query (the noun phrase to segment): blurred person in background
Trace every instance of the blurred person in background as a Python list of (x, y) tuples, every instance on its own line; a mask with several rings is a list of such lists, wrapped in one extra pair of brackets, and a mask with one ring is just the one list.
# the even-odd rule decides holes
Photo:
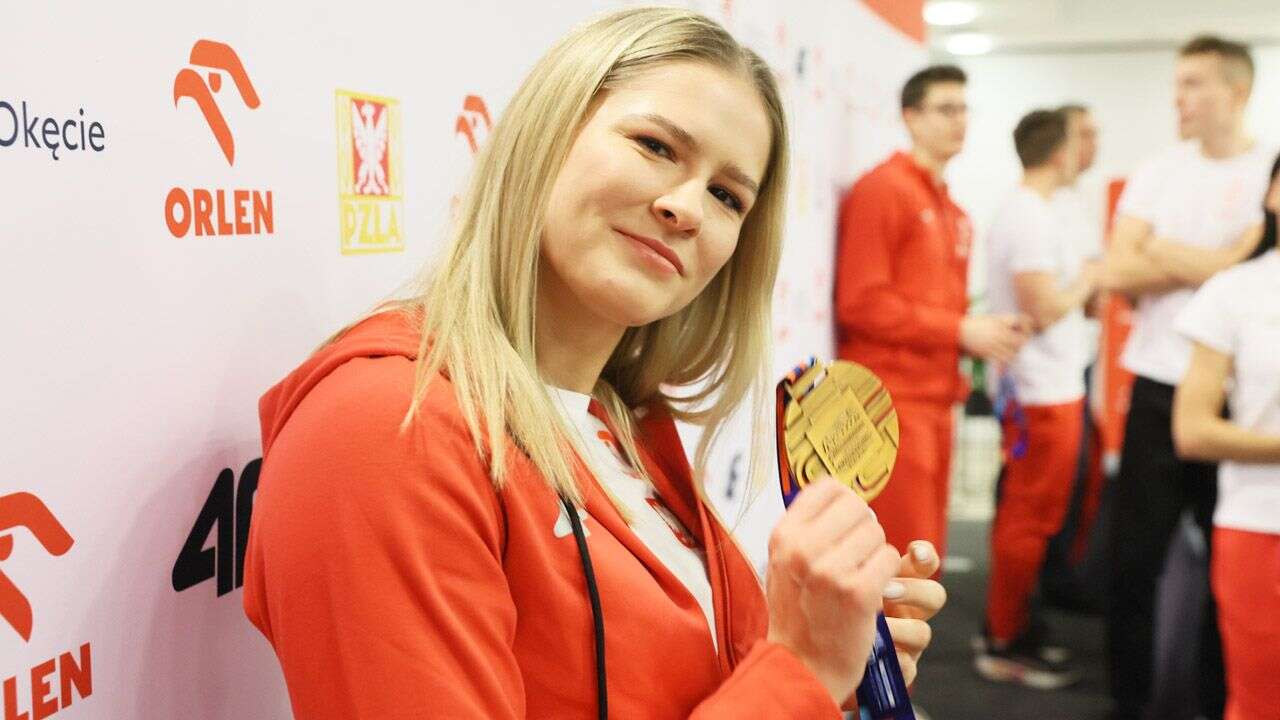
[[(1225, 720), (1277, 720), (1280, 716), (1280, 676), (1274, 664), (1280, 655), (1280, 253), (1276, 249), (1277, 215), (1280, 211), (1280, 159), (1272, 165), (1270, 189), (1266, 197), (1264, 235), (1250, 260), (1220, 273), (1204, 284), (1180, 313), (1176, 328), (1194, 344), (1189, 367), (1174, 395), (1173, 434), (1179, 456), (1192, 461), (1220, 462), (1217, 506), (1213, 518), (1212, 584), (1224, 648), (1227, 690)], [(1224, 399), (1230, 406), (1230, 420), (1221, 416)]]
[[(1082, 410), (1083, 436), (1080, 445), (1080, 459), (1069, 508), (1061, 530), (1050, 539), (1040, 580), (1040, 597), (1043, 603), (1068, 610), (1101, 613), (1102, 602), (1099, 581), (1105, 581), (1105, 568), (1100, 561), (1106, 556), (1105, 535), (1097, 524), (1102, 502), (1104, 479), (1102, 447), (1098, 418), (1102, 410), (1103, 393), (1095, 391), (1100, 381), (1095, 372), (1100, 346), (1101, 329), (1102, 293), (1095, 293), (1084, 312), (1085, 400)], [(1100, 184), (1081, 177), (1093, 167), (1097, 158), (1099, 129), (1090, 109), (1082, 103), (1073, 102), (1058, 107), (1068, 118), (1068, 132), (1077, 148), (1077, 173), (1074, 179), (1055, 193), (1052, 202), (1056, 217), (1067, 238), (1076, 244), (1082, 257), (1091, 261), (1102, 258), (1106, 192)]]
[(958, 370), (961, 354), (999, 361), (1010, 361), (1027, 337), (1027, 320), (1019, 315), (968, 315), (967, 281), (973, 231), (969, 218), (950, 196), (942, 175), (949, 161), (963, 149), (967, 126), (966, 75), (954, 65), (937, 65), (920, 70), (905, 83), (901, 95), (901, 113), (913, 145), (909, 152), (897, 152), (860, 178), (843, 197), (839, 211), (834, 300), (838, 357), (865, 365), (881, 377), (897, 408), (900, 427), (900, 449), (890, 485), (872, 503), (890, 543), (900, 548), (915, 538), (928, 539), (945, 555), (946, 517), (953, 437), (953, 406), (967, 396), (968, 389)]
[(1032, 621), (1030, 606), (1050, 538), (1060, 529), (1071, 497), (1082, 437), (1087, 332), (1083, 309), (1096, 292), (1099, 265), (1086, 259), (1079, 239), (1070, 235), (1073, 226), (1060, 224), (1054, 205), (1058, 192), (1076, 179), (1079, 160), (1078, 135), (1070, 132), (1068, 114), (1062, 111), (1036, 110), (1023, 117), (1013, 132), (1014, 145), (1025, 174), (997, 214), (987, 235), (988, 296), (992, 313), (1025, 314), (1031, 318), (1035, 333), (998, 373), (1005, 462), (991, 534), (991, 563), (983, 641), (975, 657), (975, 668), (984, 678), (1049, 690), (1068, 686), (1080, 677), (1060, 651), (1051, 651), (1045, 628)]
[[(1249, 255), (1258, 242), (1262, 201), (1274, 152), (1255, 141), (1244, 129), (1244, 115), (1253, 84), (1254, 64), (1247, 46), (1207, 35), (1182, 46), (1175, 70), (1176, 102), (1181, 143), (1152, 157), (1132, 174), (1121, 198), (1104, 262), (1103, 287), (1135, 300), (1131, 331), (1121, 362), (1135, 375), (1115, 491), (1107, 620), (1109, 672), (1117, 717), (1127, 720), (1142, 718), (1151, 697), (1156, 586), (1174, 530), (1185, 509), (1190, 511), (1207, 541), (1216, 498), (1216, 468), (1212, 463), (1180, 459), (1175, 452), (1171, 428), (1174, 387), (1186, 373), (1192, 353), (1191, 343), (1174, 329), (1174, 320), (1200, 284)], [(1203, 637), (1199, 644), (1202, 712), (1209, 717), (1221, 716), (1222, 680), (1220, 646), (1211, 596), (1203, 612)]]

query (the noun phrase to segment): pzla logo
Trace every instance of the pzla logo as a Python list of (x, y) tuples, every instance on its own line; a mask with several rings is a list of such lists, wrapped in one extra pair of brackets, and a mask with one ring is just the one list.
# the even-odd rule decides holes
[(401, 134), (400, 104), (398, 100), (341, 90), (336, 91), (336, 108), (341, 252), (346, 255), (403, 251), (405, 246), (402, 226), (403, 208), (403, 177), (400, 142)]

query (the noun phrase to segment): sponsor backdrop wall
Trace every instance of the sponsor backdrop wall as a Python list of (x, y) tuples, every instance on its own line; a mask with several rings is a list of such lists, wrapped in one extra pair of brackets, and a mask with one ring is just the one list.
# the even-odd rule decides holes
[[(64, 2), (12, 4), (0, 26), (0, 224), (4, 239), (0, 291), (5, 337), (0, 366), (5, 407), (0, 432), (0, 672), (5, 718), (287, 718), (288, 698), (270, 648), (242, 616), (240, 568), (260, 462), (256, 398), (335, 329), (390, 294), (438, 249), (453, 198), (479, 146), (532, 61), (571, 26), (617, 1), (313, 4), (213, 2), (196, 5), (138, 1), (123, 6)], [(782, 78), (792, 117), (795, 161), (787, 242), (777, 300), (777, 369), (832, 348), (829, 304), (835, 211), (839, 188), (904, 140), (895, 109), (896, 87), (924, 61), (919, 2), (722, 0), (687, 4), (720, 20), (770, 61)], [(743, 450), (750, 441), (743, 421), (714, 456), (708, 487), (758, 563), (780, 506), (770, 486), (745, 513)]]

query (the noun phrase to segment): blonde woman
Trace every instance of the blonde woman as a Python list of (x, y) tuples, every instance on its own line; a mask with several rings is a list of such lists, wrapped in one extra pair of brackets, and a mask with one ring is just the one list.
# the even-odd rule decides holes
[[(865, 504), (832, 480), (811, 486), (793, 504), (771, 536), (767, 588), (710, 509), (676, 436), (675, 419), (702, 424), (708, 443), (743, 397), (767, 398), (770, 300), (780, 249), (787, 166), (787, 129), (774, 80), (763, 62), (705, 17), (675, 9), (631, 9), (602, 17), (569, 33), (536, 64), (490, 136), (462, 202), (450, 248), (412, 297), (347, 328), (261, 399), (264, 459), (245, 567), (245, 612), (275, 647), (298, 718), (586, 718), (837, 718), (860, 680), (884, 597), (908, 679), (945, 595), (930, 577), (939, 560), (926, 542), (899, 558)], [(697, 386), (691, 397), (672, 397), (669, 387)]]

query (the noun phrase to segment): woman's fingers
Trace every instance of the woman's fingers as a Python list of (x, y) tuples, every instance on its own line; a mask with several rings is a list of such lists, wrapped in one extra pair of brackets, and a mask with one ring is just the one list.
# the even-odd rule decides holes
[(909, 687), (914, 683), (918, 672), (916, 659), (900, 650), (896, 653), (905, 684)]
[(867, 505), (851, 491), (837, 484), (839, 490), (833, 494), (821, 512), (809, 519), (803, 531), (807, 542), (820, 550), (833, 550), (846, 540), (850, 534), (872, 528), (878, 533), (883, 543), (883, 533)]
[(872, 553), (883, 548), (890, 548), (886, 544), (883, 530), (876, 522), (872, 521), (869, 512), (865, 521), (854, 524), (844, 531), (843, 535), (837, 539), (820, 546), (821, 553), (819, 562), (854, 573), (869, 559)]
[(918, 658), (929, 645), (932, 638), (932, 632), (928, 623), (921, 620), (916, 620), (888, 617), (886, 621), (895, 645), (898, 651), (907, 653), (914, 658)]
[(837, 481), (828, 477), (824, 477), (804, 487), (798, 494), (784, 515), (784, 520), (789, 519), (798, 524), (805, 524), (822, 513), (841, 493), (843, 486)]
[(886, 616), (919, 620), (929, 620), (945, 605), (947, 597), (946, 592), (941, 584), (933, 580), (905, 577), (898, 576), (889, 585), (890, 592), (886, 592), (884, 609)]
[(899, 575), (903, 577), (928, 578), (936, 574), (940, 566), (940, 559), (937, 552), (932, 543), (925, 540), (917, 540), (909, 543), (907, 550), (902, 556), (902, 560)]

